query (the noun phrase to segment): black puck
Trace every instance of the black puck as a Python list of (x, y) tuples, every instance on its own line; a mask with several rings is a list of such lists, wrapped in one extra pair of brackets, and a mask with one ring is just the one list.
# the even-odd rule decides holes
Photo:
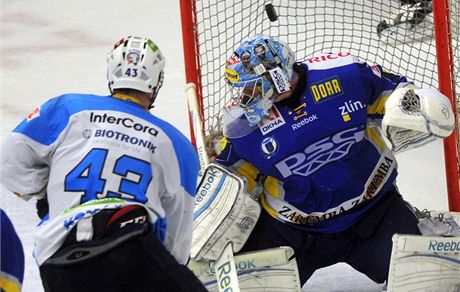
[(265, 9), (269, 19), (272, 22), (277, 21), (278, 17), (278, 16), (274, 7), (271, 3), (265, 5)]

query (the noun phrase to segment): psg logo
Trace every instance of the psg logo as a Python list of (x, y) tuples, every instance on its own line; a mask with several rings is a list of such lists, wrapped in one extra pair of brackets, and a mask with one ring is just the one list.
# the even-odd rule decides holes
[(261, 144), (261, 149), (262, 151), (265, 155), (267, 159), (269, 159), (277, 152), (278, 148), (278, 144), (276, 140), (272, 137), (268, 137), (264, 139)]

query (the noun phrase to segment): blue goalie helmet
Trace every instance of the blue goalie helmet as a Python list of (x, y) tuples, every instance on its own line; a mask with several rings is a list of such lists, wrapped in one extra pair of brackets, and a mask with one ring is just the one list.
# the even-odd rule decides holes
[(257, 35), (244, 41), (227, 60), (225, 70), (225, 78), (232, 91), (232, 104), (240, 108), (250, 126), (256, 126), (265, 116), (269, 115), (272, 106), (277, 96), (287, 92), (291, 89), (291, 81), (294, 77), (293, 65), (295, 61), (295, 55), (291, 49), (283, 42), (276, 38), (263, 35)]

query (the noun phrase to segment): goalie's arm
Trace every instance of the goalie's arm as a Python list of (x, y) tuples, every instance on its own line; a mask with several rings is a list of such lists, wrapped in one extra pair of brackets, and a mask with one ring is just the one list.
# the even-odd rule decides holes
[(245, 180), (246, 190), (249, 193), (255, 198), (259, 196), (262, 191), (262, 186), (260, 176), (260, 171), (250, 163), (241, 158), (234, 150), (232, 142), (225, 137), (221, 138), (220, 148), (221, 146), (220, 153), (216, 159), (216, 163), (225, 167), (229, 170), (243, 178)]
[(435, 90), (430, 88), (416, 89), (412, 87), (403, 87), (395, 90), (389, 97), (385, 104), (385, 113), (382, 122), (382, 130), (384, 134), (391, 142), (394, 150), (398, 151), (416, 146), (422, 144), (426, 141), (431, 140), (435, 137), (444, 138), (448, 137), (452, 132), (454, 128), (455, 118), (450, 101), (447, 97)]

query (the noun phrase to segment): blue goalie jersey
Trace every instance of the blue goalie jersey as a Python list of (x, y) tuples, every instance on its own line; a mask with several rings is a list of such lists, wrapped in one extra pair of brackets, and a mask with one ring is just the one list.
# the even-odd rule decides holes
[[(302, 70), (306, 73), (302, 85), (305, 89), (301, 94), (299, 107), (293, 108), (277, 105), (273, 106), (270, 115), (260, 122), (258, 126), (243, 135), (228, 135), (222, 142), (222, 151), (217, 159), (217, 163), (229, 166), (247, 178), (249, 191), (253, 192), (259, 181), (264, 186), (260, 204), (272, 217), (302, 229), (328, 233), (341, 231), (356, 223), (363, 214), (389, 190), (393, 188), (397, 174), (397, 164), (392, 152), (387, 146), (380, 132), (380, 122), (384, 112), (384, 104), (388, 97), (397, 87), (414, 86), (403, 77), (383, 71), (381, 65), (368, 65), (347, 53), (321, 55), (296, 64), (298, 70)], [(229, 105), (226, 112), (241, 111), (236, 105)]]

